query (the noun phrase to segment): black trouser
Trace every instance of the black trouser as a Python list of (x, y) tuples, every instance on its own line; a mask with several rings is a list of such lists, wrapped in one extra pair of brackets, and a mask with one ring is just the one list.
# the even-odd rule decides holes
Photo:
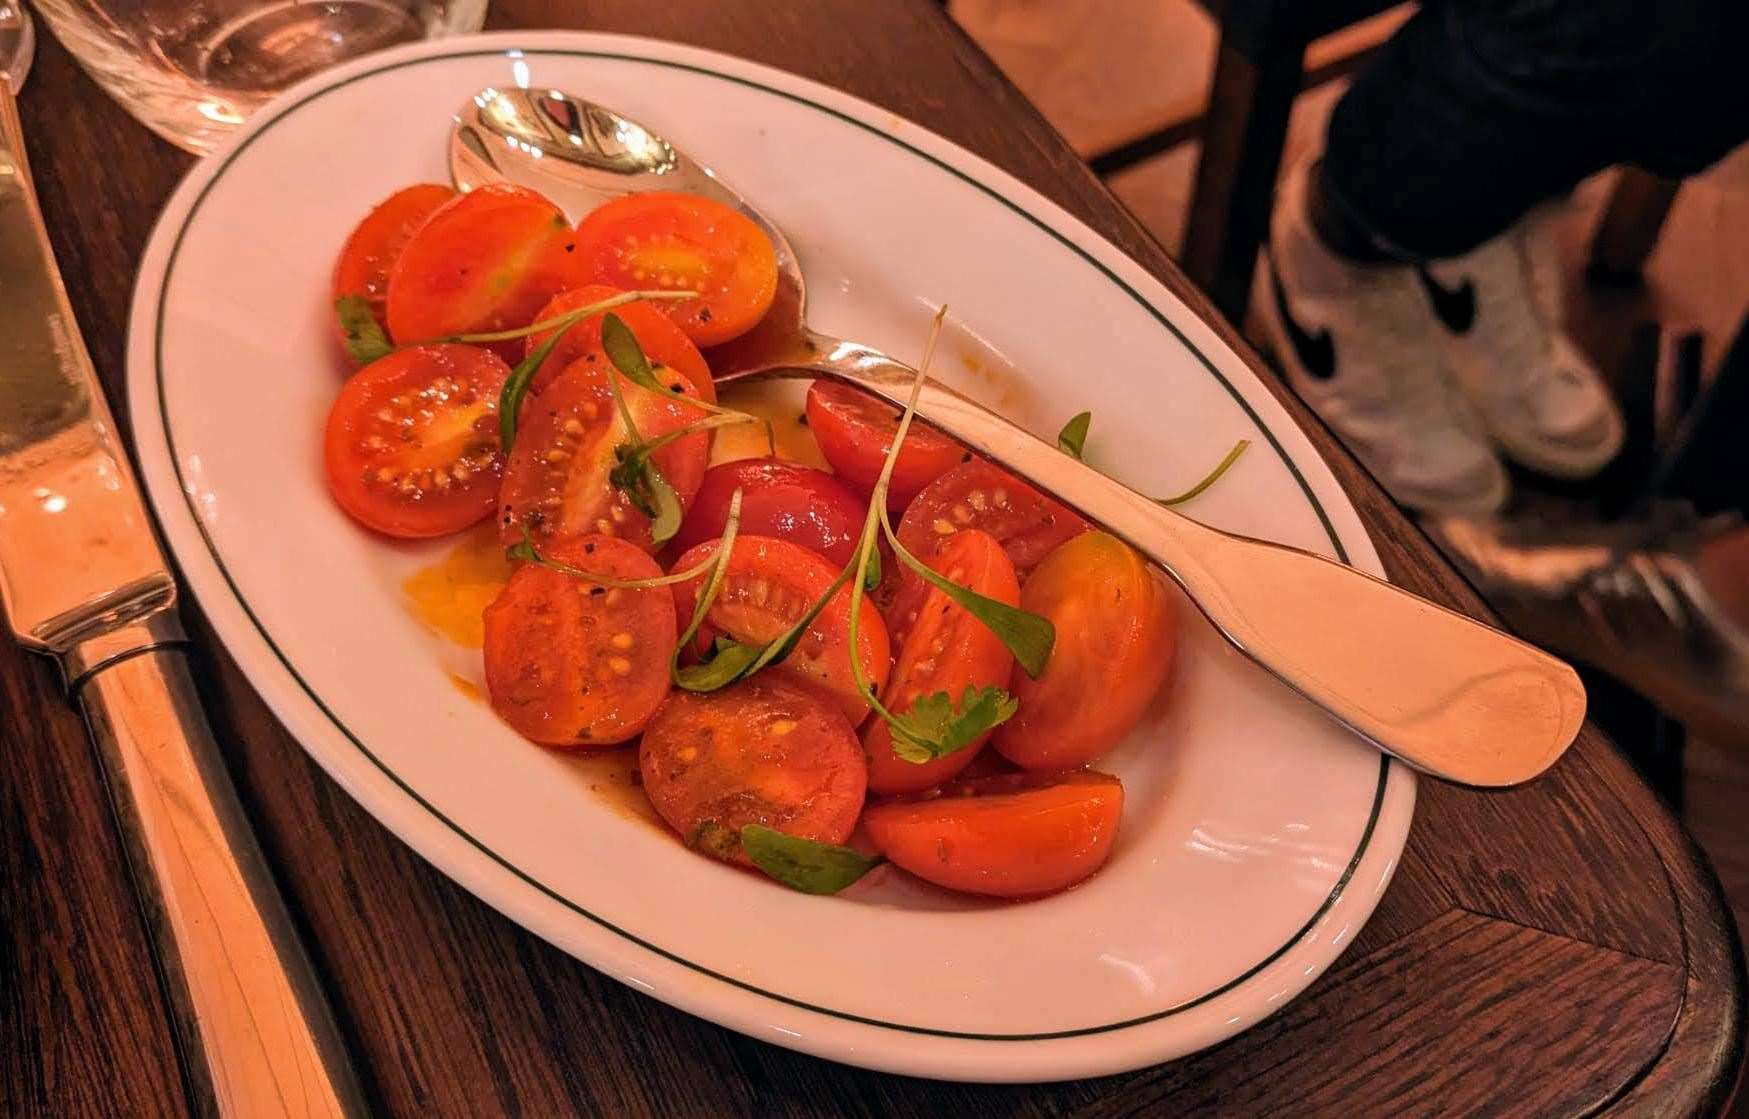
[(1749, 137), (1749, 0), (1427, 0), (1344, 95), (1330, 120), (1320, 183), (1326, 200), (1382, 253), (1407, 259), (1441, 258), (1466, 251), (1506, 229), (1540, 201), (1568, 191), (1587, 175), (1614, 164), (1631, 163), (1674, 178), (1700, 170)]

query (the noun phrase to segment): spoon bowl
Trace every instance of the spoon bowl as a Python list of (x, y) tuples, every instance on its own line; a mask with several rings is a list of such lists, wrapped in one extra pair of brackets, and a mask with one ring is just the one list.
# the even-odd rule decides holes
[[(925, 379), (918, 400), (918, 416), (1063, 500), (1142, 552), (1169, 575), (1228, 642), (1275, 677), (1371, 743), (1437, 778), (1486, 788), (1522, 783), (1546, 770), (1569, 746), (1583, 722), (1586, 695), (1576, 674), (1564, 663), (1508, 635), (1350, 568), (1297, 549), (1224, 532), (1202, 525), (1113, 480), (937, 381)], [(562, 91), (488, 88), (471, 98), (456, 115), (449, 151), (452, 179), (461, 191), (504, 180), (539, 190), (575, 217), (628, 192), (660, 190), (703, 195), (742, 211), (770, 235), (778, 258), (779, 294), (771, 311), (754, 331), (708, 354), (718, 383), (778, 377), (831, 377), (903, 406), (916, 379), (916, 370), (872, 347), (824, 336), (805, 326), (806, 286), (788, 239), (758, 209), (666, 139), (625, 115)]]

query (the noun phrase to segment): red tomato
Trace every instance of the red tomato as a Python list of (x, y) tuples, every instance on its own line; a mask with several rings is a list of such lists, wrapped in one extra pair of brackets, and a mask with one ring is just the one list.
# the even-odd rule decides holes
[[(499, 595), (484, 611), (484, 670), (492, 708), (519, 733), (542, 745), (598, 747), (624, 742), (639, 733), (669, 692), (669, 661), (677, 636), (671, 596), (664, 587), (644, 589), (608, 588), (534, 564), (521, 565)], [(661, 570), (651, 557), (623, 539), (587, 535), (553, 542), (547, 557), (586, 571), (622, 581), (660, 577)]]
[[(722, 633), (744, 643), (765, 643), (791, 627), (822, 597), (841, 570), (810, 550), (783, 540), (743, 534), (736, 539), (722, 586), (707, 614), (698, 638), (697, 651), (708, 649), (716, 634)], [(824, 689), (856, 725), (869, 710), (856, 686), (849, 661), (850, 587), (847, 583), (834, 595), (787, 658), (769, 670)], [(859, 618), (858, 647), (863, 674), (877, 694), (889, 676), (890, 654), (887, 632), (876, 609), (865, 598)], [(689, 621), (707, 575), (674, 586), (675, 605), (682, 626)], [(715, 551), (715, 543), (703, 543), (684, 553), (672, 567), (677, 571), (695, 566)]]
[[(408, 240), (389, 275), (387, 310), (388, 331), (400, 342), (417, 341), (458, 334), (495, 331), (526, 326), (556, 294), (586, 282), (573, 231), (560, 210), (536, 192), (508, 184), (491, 184), (457, 197), (439, 208)], [(513, 358), (522, 351), (519, 342), (501, 343), (505, 355)]]
[(724, 463), (709, 469), (686, 519), (672, 545), (676, 552), (721, 536), (727, 520), (729, 505), (737, 487), (743, 492), (740, 525), (742, 533), (780, 538), (817, 552), (841, 569), (852, 560), (865, 520), (866, 504), (832, 475), (824, 471), (774, 458), (756, 458)]
[[(872, 492), (896, 434), (902, 410), (874, 396), (836, 382), (822, 379), (813, 382), (806, 397), (806, 419), (821, 451), (836, 473), (866, 495)], [(900, 514), (924, 487), (966, 459), (969, 454), (958, 442), (915, 418), (899, 453), (889, 485), (888, 510)]]
[[(896, 531), (902, 545), (928, 563), (954, 534), (965, 528), (977, 528), (999, 540), (1022, 581), (1055, 546), (1092, 528), (1084, 518), (1004, 470), (980, 458), (946, 472), (922, 491), (907, 509)], [(882, 590), (885, 617), (900, 640), (921, 607), (926, 587), (919, 577), (896, 564), (887, 568)]]
[[(647, 551), (654, 551), (649, 518), (633, 506), (625, 494), (611, 485), (609, 475), (616, 463), (615, 448), (627, 442), (625, 426), (613, 402), (606, 372), (581, 360), (562, 372), (541, 395), (525, 398), (517, 434), (506, 466), (500, 498), (500, 531), (507, 544), (521, 541), (525, 527), (537, 544), (557, 538), (592, 533), (624, 537)], [(619, 388), (641, 436), (647, 441), (695, 422), (704, 414), (695, 407), (636, 386), (615, 371)], [(650, 457), (686, 508), (699, 488), (708, 458), (709, 433), (700, 431), (657, 449)]]
[[(943, 691), (956, 702), (967, 687), (1006, 686), (1014, 666), (1013, 656), (991, 630), (937, 588), (930, 588), (915, 624), (904, 641), (883, 702), (897, 714), (908, 710), (918, 697)], [(863, 742), (869, 761), (869, 785), (872, 792), (883, 794), (913, 792), (936, 785), (957, 775), (978, 755), (988, 735), (944, 757), (920, 764), (903, 760), (893, 750), (890, 727), (878, 718), (864, 731)], [(1013, 567), (996, 539), (976, 529), (957, 533), (931, 565), (951, 581), (1009, 605), (1017, 605), (1021, 590)]]
[(1092, 875), (1109, 857), (1118, 829), (1123, 799), (1122, 784), (1113, 776), (1084, 770), (1054, 775), (1014, 774), (960, 781), (919, 797), (897, 799), (869, 806), (862, 818), (875, 845), (896, 865), (925, 880), (950, 889), (1007, 898), (1033, 898), (1069, 887)]
[(1023, 587), (1020, 606), (1053, 621), (1057, 638), (1045, 670), (1036, 680), (1016, 671), (1010, 689), (1018, 701), (1018, 713), (995, 731), (995, 749), (1024, 768), (1055, 770), (1083, 765), (1112, 747), (1135, 727), (1171, 669), (1176, 649), (1176, 627), (1171, 599), (1160, 577), (1128, 546), (1106, 533), (1090, 531), (1058, 547), (1036, 569)]
[[(629, 327), (652, 365), (666, 366), (687, 380), (705, 401), (716, 402), (716, 390), (707, 364), (695, 345), (668, 317), (644, 300), (614, 308), (612, 312)], [(601, 341), (601, 326), (604, 316), (594, 316), (569, 328), (545, 360), (531, 390), (537, 392), (576, 360), (585, 360), (604, 368), (608, 362)], [(535, 315), (532, 321), (545, 321), (622, 293), (621, 289), (592, 284), (559, 294)], [(526, 337), (524, 354), (532, 354), (550, 335), (550, 331)]]
[(663, 705), (645, 731), (639, 751), (642, 784), (657, 812), (691, 846), (728, 861), (751, 865), (740, 843), (740, 828), (751, 822), (822, 843), (841, 844), (849, 837), (863, 805), (866, 773), (854, 732), (840, 710), (815, 692), (767, 672), (717, 692), (704, 694), (675, 691)]
[(605, 203), (585, 217), (576, 230), (580, 255), (587, 261), (589, 279), (627, 289), (683, 289), (701, 293), (697, 299), (661, 303), (660, 307), (700, 347), (723, 343), (753, 328), (769, 308), (776, 294), (777, 268), (774, 248), (768, 236), (744, 214), (712, 200), (678, 193), (650, 192), (628, 195)]
[(324, 436), (324, 459), (329, 489), (342, 509), (359, 522), (384, 534), (406, 538), (435, 537), (459, 531), (491, 514), (503, 467), (499, 449), (497, 405), (509, 368), (493, 354), (475, 347), (451, 344), (417, 347), (396, 351), (366, 366), (343, 385), (329, 413)]
[(379, 324), (384, 323), (389, 274), (407, 241), (437, 209), (454, 197), (454, 191), (446, 186), (435, 184), (418, 184), (400, 190), (372, 210), (349, 235), (336, 262), (331, 293), (334, 300), (346, 295), (358, 295), (365, 299)]

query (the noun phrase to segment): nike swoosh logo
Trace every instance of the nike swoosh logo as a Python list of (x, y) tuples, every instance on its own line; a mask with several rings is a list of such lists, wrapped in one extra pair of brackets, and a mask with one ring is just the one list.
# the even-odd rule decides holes
[(1416, 273), (1437, 317), (1450, 333), (1461, 335), (1467, 333), (1474, 324), (1476, 313), (1476, 302), (1473, 282), (1467, 277), (1457, 289), (1450, 289), (1441, 285), (1425, 267), (1416, 267)]
[(1277, 272), (1272, 259), (1267, 263), (1275, 307), (1302, 369), (1310, 377), (1317, 380), (1330, 380), (1336, 373), (1336, 354), (1332, 337), (1329, 329), (1320, 329), (1316, 335), (1309, 335), (1293, 317), (1287, 306)]

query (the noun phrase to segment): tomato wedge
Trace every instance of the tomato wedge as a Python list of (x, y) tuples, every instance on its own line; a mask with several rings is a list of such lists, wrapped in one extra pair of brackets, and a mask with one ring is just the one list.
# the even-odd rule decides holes
[(996, 730), (994, 745), (1005, 757), (1027, 769), (1062, 769), (1085, 764), (1112, 747), (1137, 725), (1170, 671), (1177, 650), (1174, 608), (1162, 580), (1133, 549), (1108, 534), (1090, 531), (1058, 547), (1035, 570), (1022, 589), (1020, 606), (1053, 621), (1057, 640), (1043, 673), (1036, 680), (1016, 671), (1010, 687), (1019, 704), (1016, 715)]
[[(991, 630), (937, 588), (930, 587), (919, 615), (904, 642), (883, 701), (895, 713), (905, 712), (922, 695), (944, 692), (956, 702), (967, 687), (1006, 686), (1014, 666), (1013, 656)], [(980, 752), (988, 735), (944, 757), (920, 764), (904, 760), (894, 752), (889, 724), (877, 718), (864, 730), (863, 741), (869, 760), (869, 788), (880, 795), (918, 791), (950, 779), (966, 768)], [(1017, 605), (1021, 591), (1013, 566), (994, 537), (977, 530), (966, 530), (954, 535), (931, 565), (951, 581), (1009, 605)]]
[[(701, 654), (720, 633), (749, 644), (769, 642), (794, 625), (824, 594), (841, 570), (815, 552), (780, 539), (744, 534), (737, 536), (720, 592), (708, 611), (696, 645)], [(854, 726), (866, 716), (869, 708), (856, 687), (849, 661), (850, 586), (846, 584), (833, 596), (786, 659), (764, 672), (784, 675), (819, 688), (836, 701)], [(858, 650), (864, 675), (877, 694), (889, 677), (890, 655), (887, 632), (877, 610), (865, 598), (859, 619)], [(674, 586), (675, 607), (682, 624), (689, 622), (706, 576)], [(715, 551), (715, 543), (703, 543), (686, 552), (673, 565), (676, 571), (695, 566)]]
[[(999, 540), (1022, 581), (1053, 548), (1093, 527), (1083, 517), (1008, 472), (984, 460), (978, 458), (951, 469), (929, 485), (909, 505), (896, 531), (901, 544), (926, 563), (961, 529), (976, 528)], [(926, 587), (920, 578), (896, 564), (886, 569), (882, 589), (885, 619), (901, 641), (921, 607)]]
[[(597, 748), (623, 742), (639, 733), (670, 691), (669, 660), (677, 636), (671, 596), (664, 587), (644, 589), (609, 588), (534, 564), (521, 565), (499, 595), (484, 611), (484, 671), (492, 709), (524, 737), (547, 746)], [(585, 571), (620, 580), (650, 579), (662, 574), (653, 558), (621, 538), (588, 535), (554, 542), (547, 556)]]
[[(525, 326), (558, 293), (586, 282), (573, 231), (559, 208), (534, 191), (508, 184), (490, 184), (455, 198), (435, 211), (404, 246), (389, 275), (386, 311), (389, 332), (399, 342), (418, 341), (465, 333), (488, 332)], [(498, 352), (511, 361), (522, 352), (520, 342), (501, 343)]]
[[(619, 306), (611, 311), (630, 328), (651, 364), (669, 367), (692, 385), (700, 398), (714, 403), (717, 395), (708, 365), (696, 346), (666, 315), (644, 300)], [(545, 360), (530, 389), (538, 393), (559, 372), (580, 359), (605, 368), (608, 360), (600, 342), (603, 316), (594, 316), (569, 328)], [(558, 295), (536, 313), (532, 321), (545, 321), (622, 293), (622, 289), (592, 283)], [(524, 354), (532, 354), (551, 334), (544, 332), (526, 337)]]
[(1054, 775), (1016, 774), (965, 780), (942, 787), (939, 792), (870, 805), (862, 818), (874, 843), (894, 864), (922, 879), (950, 889), (1005, 898), (1028, 898), (1056, 892), (1086, 879), (1108, 859), (1117, 834), (1124, 794), (1118, 778), (1086, 770)]
[[(539, 395), (525, 398), (515, 441), (505, 469), (500, 499), (500, 533), (507, 544), (521, 541), (525, 529), (538, 545), (555, 538), (592, 533), (624, 537), (649, 552), (655, 549), (649, 517), (632, 505), (625, 494), (611, 485), (610, 472), (616, 464), (615, 448), (629, 441), (624, 424), (613, 401), (605, 370), (583, 360), (567, 368)], [(634, 385), (616, 372), (612, 373), (641, 436), (648, 441), (696, 422), (704, 413), (691, 405)], [(684, 437), (655, 451), (650, 458), (679, 496), (683, 510), (698, 490), (708, 459), (710, 434), (702, 432)], [(681, 391), (692, 394), (689, 383)]]
[[(837, 474), (865, 495), (873, 490), (898, 427), (901, 410), (869, 394), (823, 378), (812, 383), (806, 396), (806, 417), (822, 453)], [(953, 439), (917, 419), (913, 421), (898, 455), (890, 482), (888, 508), (893, 514), (901, 514), (923, 488), (967, 458), (969, 452)]]
[(457, 532), (491, 515), (503, 467), (499, 449), (497, 403), (510, 369), (497, 357), (481, 348), (451, 344), (417, 347), (396, 351), (363, 368), (342, 386), (328, 416), (324, 438), (324, 462), (329, 489), (339, 506), (361, 524), (388, 535), (405, 538), (427, 538)]
[(724, 463), (710, 468), (672, 546), (676, 552), (720, 537), (727, 522), (729, 506), (736, 488), (743, 492), (740, 532), (783, 539), (817, 552), (842, 570), (851, 560), (864, 523), (866, 503), (828, 472), (774, 458), (755, 458)]
[(627, 289), (668, 289), (697, 291), (698, 299), (661, 303), (660, 308), (700, 347), (723, 343), (752, 329), (770, 307), (777, 289), (777, 258), (770, 238), (748, 217), (714, 200), (678, 193), (650, 192), (628, 195), (605, 203), (585, 217), (576, 230), (579, 253), (587, 263), (589, 279)]
[(853, 730), (839, 709), (814, 691), (770, 674), (762, 674), (708, 695), (677, 691), (664, 703), (644, 733), (638, 756), (643, 786), (657, 812), (690, 846), (741, 865), (752, 865), (741, 846), (739, 829), (750, 822), (831, 845), (845, 842), (854, 827), (865, 796), (865, 766)]
[(348, 237), (336, 262), (331, 289), (332, 299), (352, 294), (364, 298), (379, 324), (384, 324), (389, 275), (405, 244), (435, 211), (454, 197), (455, 192), (447, 186), (436, 184), (416, 184), (399, 191), (372, 209)]

